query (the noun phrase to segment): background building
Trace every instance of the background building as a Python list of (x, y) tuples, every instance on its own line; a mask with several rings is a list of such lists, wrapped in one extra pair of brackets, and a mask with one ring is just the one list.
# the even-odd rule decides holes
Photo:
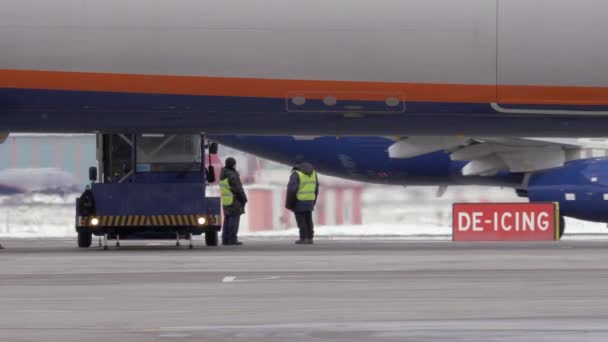
[(88, 166), (96, 166), (95, 147), (95, 138), (91, 135), (48, 135), (26, 134), (11, 134), (5, 143), (0, 145), (0, 170), (13, 169), (52, 168), (64, 171), (72, 175), (79, 184), (86, 184), (88, 177)]

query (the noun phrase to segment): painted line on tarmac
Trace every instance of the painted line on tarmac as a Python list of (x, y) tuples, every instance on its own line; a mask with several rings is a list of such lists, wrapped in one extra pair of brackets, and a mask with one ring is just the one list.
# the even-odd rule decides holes
[(326, 275), (306, 275), (306, 276), (290, 275), (286, 276), (266, 276), (250, 277), (242, 276), (237, 278), (237, 276), (226, 276), (220, 281), (223, 283), (253, 283), (269, 281), (284, 283), (316, 283), (314, 284), (323, 283), (350, 283), (373, 282), (377, 280), (368, 278), (344, 279), (336, 279), (335, 277)]
[(234, 280), (237, 278), (234, 276), (227, 276), (222, 279), (222, 281), (223, 283), (234, 282)]
[(256, 277), (241, 277), (241, 279), (237, 279), (237, 276), (226, 276), (222, 279), (222, 283), (239, 283), (254, 282), (272, 280), (276, 280), (280, 279), (280, 276), (276, 276)]

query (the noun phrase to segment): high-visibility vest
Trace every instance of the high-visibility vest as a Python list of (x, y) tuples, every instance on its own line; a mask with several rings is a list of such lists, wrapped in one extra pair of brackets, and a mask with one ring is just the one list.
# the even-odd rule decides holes
[(299, 182), (299, 188), (297, 194), (297, 200), (304, 201), (316, 201), (316, 193), (317, 177), (316, 172), (313, 171), (312, 174), (308, 175), (298, 170), (295, 170), (298, 176)]
[(229, 183), (228, 178), (226, 178), (220, 181), (221, 201), (223, 206), (231, 206), (234, 202), (234, 195), (230, 187)]

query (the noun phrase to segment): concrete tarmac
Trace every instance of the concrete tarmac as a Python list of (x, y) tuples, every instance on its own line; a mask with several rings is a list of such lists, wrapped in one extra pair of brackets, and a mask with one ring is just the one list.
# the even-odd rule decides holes
[(318, 240), (314, 246), (294, 246), (292, 240), (245, 240), (246, 246), (205, 248), (199, 240), (195, 249), (177, 248), (167, 241), (122, 241), (123, 247), (104, 251), (98, 248), (77, 249), (73, 239), (37, 240), (2, 240), (5, 249), (0, 251), (0, 341), (364, 341), (608, 341), (608, 241), (570, 241), (539, 243), (467, 243), (376, 240)]

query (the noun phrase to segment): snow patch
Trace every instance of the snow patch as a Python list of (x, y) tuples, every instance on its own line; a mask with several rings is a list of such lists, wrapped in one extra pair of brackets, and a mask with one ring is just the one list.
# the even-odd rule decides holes
[[(0, 197), (0, 237), (24, 238), (69, 237), (75, 236), (75, 199), (79, 194), (63, 195), (35, 193)], [(327, 238), (383, 238), (434, 239), (447, 240), (451, 239), (451, 227), (447, 218), (439, 219), (433, 215), (409, 213), (403, 223), (387, 222), (379, 222), (361, 225), (331, 225), (315, 227), (316, 237)], [(605, 224), (589, 222), (566, 218), (566, 234), (565, 239), (608, 239), (608, 229)], [(298, 234), (297, 228), (293, 227), (285, 230), (272, 230), (253, 232), (242, 231), (239, 235), (249, 238), (297, 238)]]
[[(329, 226), (321, 226), (315, 227), (315, 237), (333, 238), (352, 237), (394, 237), (418, 239), (442, 239), (451, 240), (451, 226), (432, 223), (428, 219), (421, 217), (420, 221), (407, 224), (377, 224), (355, 225)], [(563, 239), (608, 239), (608, 229), (606, 224), (589, 222), (568, 218), (566, 218), (566, 233)], [(299, 235), (296, 227), (285, 230), (277, 230), (254, 232), (245, 232), (240, 235), (250, 237), (271, 238), (288, 237), (297, 238)]]
[[(398, 224), (376, 224), (360, 225), (320, 226), (315, 227), (315, 237), (337, 238), (342, 237), (441, 237), (447, 239), (451, 238), (451, 227), (422, 223), (404, 225)], [(250, 237), (290, 237), (297, 238), (299, 235), (296, 227), (285, 230), (278, 230), (254, 232), (246, 232), (240, 235)]]

